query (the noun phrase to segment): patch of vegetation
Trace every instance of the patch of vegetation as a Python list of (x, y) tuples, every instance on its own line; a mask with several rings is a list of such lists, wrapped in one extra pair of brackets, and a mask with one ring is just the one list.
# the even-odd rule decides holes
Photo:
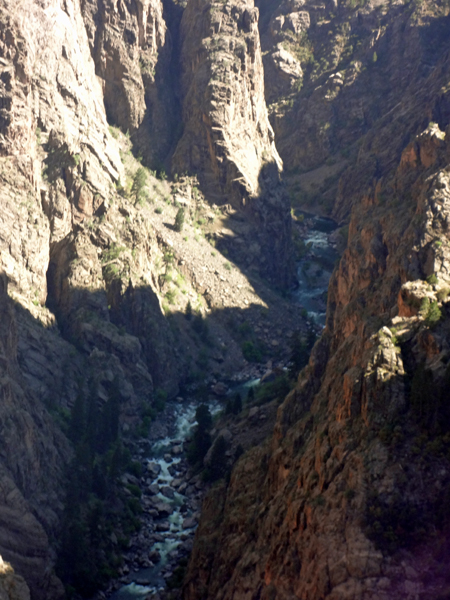
[(195, 417), (197, 422), (193, 437), (188, 449), (187, 454), (188, 461), (194, 466), (201, 467), (203, 460), (211, 445), (211, 437), (209, 431), (212, 426), (212, 417), (208, 407), (206, 404), (200, 404), (196, 411)]
[(141, 201), (145, 199), (145, 188), (147, 184), (147, 173), (145, 167), (139, 167), (134, 175), (131, 190), (131, 192), (135, 199), (136, 203)]
[(317, 338), (316, 333), (312, 330), (308, 330), (305, 338), (300, 332), (293, 333), (290, 342), (291, 355), (290, 356), (289, 375), (292, 379), (296, 378), (303, 367), (307, 365), (312, 348)]
[(250, 362), (262, 362), (263, 358), (263, 353), (256, 343), (250, 340), (242, 342), (241, 347), (242, 352), (245, 359)]
[(176, 232), (181, 232), (184, 226), (185, 216), (185, 209), (181, 206), (178, 210), (177, 214), (176, 214), (174, 227)]
[(177, 295), (177, 290), (175, 289), (173, 289), (166, 292), (165, 297), (168, 300), (169, 304), (173, 305), (175, 302)]
[(211, 451), (211, 459), (209, 465), (204, 469), (203, 476), (204, 481), (215, 481), (225, 476), (227, 472), (227, 462), (226, 453), (228, 449), (228, 445), (224, 437), (220, 435), (216, 440)]
[(232, 397), (227, 400), (225, 411), (225, 414), (231, 414), (238, 415), (242, 410), (243, 405), (242, 403), (242, 399), (241, 395), (238, 393)]
[(277, 377), (271, 382), (260, 384), (254, 388), (254, 396), (256, 404), (261, 405), (274, 400), (283, 401), (284, 399), (291, 389), (291, 383), (287, 375), (284, 374)]
[(437, 301), (430, 301), (429, 297), (424, 297), (421, 302), (420, 307), (420, 312), (424, 318), (427, 325), (433, 327), (438, 323), (442, 316), (442, 313)]
[[(130, 466), (130, 453), (122, 445), (119, 435), (119, 423), (120, 401), (118, 381), (113, 381), (109, 389), (107, 402), (100, 409), (95, 382), (91, 380), (89, 393), (80, 388), (71, 413), (68, 434), (75, 447), (75, 455), (67, 470), (67, 493), (62, 528), (62, 534), (56, 569), (57, 575), (62, 579), (70, 598), (75, 594), (84, 598), (92, 597), (112, 577), (117, 576), (122, 559), (111, 539), (111, 533), (115, 530), (117, 537), (130, 535), (140, 527), (140, 522), (120, 486), (118, 478)], [(136, 511), (140, 505), (137, 494), (133, 499)]]
[(118, 139), (119, 135), (119, 131), (117, 128), (110, 125), (109, 128), (110, 135), (115, 139)]

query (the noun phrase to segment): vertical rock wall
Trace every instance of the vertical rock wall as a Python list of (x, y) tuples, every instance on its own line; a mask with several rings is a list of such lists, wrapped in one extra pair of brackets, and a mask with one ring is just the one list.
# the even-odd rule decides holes
[[(264, 80), (258, 26), (258, 9), (251, 3), (220, 3), (194, 0), (188, 4), (183, 16), (181, 29), (182, 51), (183, 132), (172, 161), (173, 171), (197, 172), (209, 203), (229, 204), (249, 221), (251, 227), (242, 243), (246, 246), (239, 248), (239, 240), (229, 240), (229, 248), (238, 263), (256, 266), (264, 275), (284, 286), (291, 282), (289, 201), (279, 181), (281, 162), (275, 146), (273, 132), (268, 120), (264, 94)], [(232, 220), (229, 229), (234, 230)]]
[(228, 484), (216, 487), (206, 501), (184, 589), (185, 600), (243, 598), (281, 600), (296, 598), (336, 600), (394, 600), (416, 596), (435, 600), (448, 593), (450, 465), (449, 458), (450, 414), (448, 408), (449, 310), (448, 233), (449, 211), (449, 128), (444, 132), (433, 124), (406, 147), (396, 167), (369, 193), (363, 195), (352, 213), (348, 246), (330, 283), (327, 326), (296, 386), (279, 409), (273, 440), (240, 458)]

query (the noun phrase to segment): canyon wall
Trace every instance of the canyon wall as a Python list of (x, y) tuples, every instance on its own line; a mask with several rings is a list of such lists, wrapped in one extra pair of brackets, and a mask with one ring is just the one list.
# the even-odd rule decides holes
[[(33, 598), (59, 598), (64, 593), (54, 571), (65, 498), (66, 469), (74, 453), (67, 436), (67, 419), (78, 395), (95, 388), (95, 402), (103, 408), (114, 386), (120, 398), (120, 426), (124, 435), (138, 427), (158, 396), (176, 397), (181, 382), (205, 376), (201, 364), (222, 377), (245, 363), (229, 323), (245, 321), (246, 310), (274, 315), (285, 339), (292, 322), (281, 299), (238, 268), (262, 275), (279, 288), (292, 283), (291, 215), (286, 183), (295, 202), (349, 222), (348, 245), (329, 286), (327, 326), (297, 384), (280, 409), (273, 438), (240, 459), (228, 483), (220, 482), (206, 502), (184, 590), (185, 598), (374, 598), (443, 597), (446, 575), (449, 488), (447, 383), (448, 209), (448, 7), (446, 3), (329, 2), (189, 2), (186, 7), (177, 3), (82, 0), (0, 1), (0, 259), (1, 363), (0, 552), (27, 581)], [(186, 210), (189, 235), (176, 232), (172, 222), (181, 206)], [(209, 322), (211, 335), (192, 331), (185, 313)], [(200, 220), (210, 223), (208, 245)], [(280, 154), (289, 172), (283, 175)], [(163, 179), (171, 168), (173, 181)]]
[[(67, 467), (74, 455), (68, 437), (68, 420), (77, 397), (93, 395), (101, 411), (113, 391), (119, 395), (121, 432), (125, 435), (139, 427), (145, 414), (153, 410), (156, 398), (177, 396), (180, 383), (195, 375), (209, 339), (220, 340), (216, 349), (208, 351), (216, 373), (229, 373), (244, 363), (241, 349), (228, 330), (230, 317), (212, 323), (214, 336), (199, 338), (183, 315), (189, 309), (205, 316), (214, 306), (228, 307), (220, 282), (228, 279), (225, 257), (212, 258), (214, 284), (208, 286), (199, 275), (198, 261), (179, 233), (161, 219), (153, 203), (166, 203), (169, 215), (184, 203), (192, 229), (201, 214), (213, 221), (221, 211), (207, 208), (214, 204), (195, 187), (195, 176), (167, 181), (163, 178), (182, 128), (178, 31), (183, 7), (152, 2), (105, 3), (50, 0), (44, 2), (3, 0), (0, 4), (0, 248), (3, 362), (1, 423), (3, 453), (0, 462), (2, 481), (0, 552), (27, 581), (33, 598), (61, 598), (64, 591), (54, 572), (65, 502)], [(246, 234), (257, 225), (261, 229), (246, 262), (282, 286), (291, 281), (290, 248), (290, 218), (287, 198), (278, 180), (279, 162), (265, 108), (258, 36), (255, 19), (245, 20), (242, 12), (239, 18), (248, 30), (249, 49), (244, 43), (242, 61), (249, 66), (246, 110), (254, 110), (255, 159), (241, 165), (240, 176), (252, 182), (243, 197), (252, 199), (252, 212), (234, 219)], [(239, 287), (238, 311), (255, 301), (256, 308), (266, 306), (245, 278), (235, 275), (229, 285)], [(138, 184), (139, 163), (132, 152), (155, 171), (143, 169), (144, 179)], [(216, 255), (205, 240), (195, 240), (202, 252)], [(233, 140), (235, 152), (244, 157), (243, 149)], [(264, 160), (268, 166), (257, 180)], [(243, 242), (230, 240), (232, 249)], [(200, 38), (188, 43), (196, 47)], [(176, 289), (172, 277), (183, 290)]]
[[(268, 119), (264, 93), (264, 78), (258, 26), (258, 9), (251, 3), (189, 2), (183, 16), (181, 26), (181, 85), (183, 101), (183, 133), (175, 151), (172, 162), (175, 172), (196, 172), (208, 201), (219, 205), (230, 204), (236, 217), (229, 220), (230, 239), (219, 238), (219, 243), (224, 244), (239, 265), (256, 268), (264, 276), (283, 288), (292, 283), (291, 228), (289, 199), (279, 179), (282, 166), (275, 144), (273, 131)], [(246, 228), (240, 224), (244, 219), (248, 223)]]
[[(241, 457), (228, 482), (214, 488), (204, 503), (202, 517), (183, 590), (183, 598), (338, 599), (442, 598), (448, 594), (448, 502), (450, 490), (448, 383), (449, 208), (449, 127), (444, 131), (433, 123), (403, 148), (400, 160), (366, 191), (353, 206), (347, 248), (330, 282), (326, 330), (314, 347), (308, 367), (300, 373), (298, 382), (279, 409), (273, 438)], [(376, 132), (372, 136), (381, 145)]]

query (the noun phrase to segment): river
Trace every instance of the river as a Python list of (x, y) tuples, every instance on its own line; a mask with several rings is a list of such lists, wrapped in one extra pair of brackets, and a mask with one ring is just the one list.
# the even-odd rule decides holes
[(305, 253), (297, 262), (298, 287), (292, 294), (292, 300), (303, 306), (312, 320), (323, 327), (325, 323), (327, 302), (326, 298), (329, 281), (339, 255), (334, 243), (332, 242), (333, 234), (337, 228), (336, 222), (328, 218), (307, 213), (298, 209), (295, 214), (300, 224), (296, 226), (300, 229), (300, 233), (305, 245)]
[[(140, 458), (146, 474), (140, 483), (143, 494), (143, 532), (136, 535), (129, 553), (125, 558), (128, 564), (121, 578), (121, 587), (110, 596), (112, 600), (133, 600), (150, 596), (165, 588), (167, 579), (172, 573), (180, 559), (187, 559), (190, 551), (200, 509), (204, 488), (199, 478), (192, 477), (185, 457), (184, 442), (189, 438), (194, 422), (198, 402), (194, 394), (191, 399), (169, 402), (161, 418), (168, 424), (167, 435), (152, 441), (150, 450)], [(305, 250), (297, 265), (299, 286), (292, 294), (292, 301), (301, 304), (315, 323), (324, 327), (326, 307), (326, 294), (329, 280), (338, 256), (336, 249), (330, 241), (330, 236), (336, 229), (336, 223), (329, 219), (300, 211), (296, 211), (298, 229), (305, 245)], [(259, 380), (252, 380), (233, 387), (233, 393), (239, 392), (245, 399), (249, 387), (256, 385)], [(223, 403), (217, 400), (209, 400), (209, 408), (213, 415), (223, 409)], [(137, 549), (148, 546), (147, 559), (138, 556), (138, 551), (133, 550), (133, 543)]]

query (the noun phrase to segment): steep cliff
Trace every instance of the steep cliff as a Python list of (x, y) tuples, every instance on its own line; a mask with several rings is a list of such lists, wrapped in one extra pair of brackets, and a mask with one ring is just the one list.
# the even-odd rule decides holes
[(101, 82), (106, 112), (109, 120), (131, 134), (137, 151), (146, 158), (146, 162), (154, 168), (161, 168), (167, 160), (179, 134), (180, 118), (177, 94), (177, 81), (178, 67), (176, 59), (177, 37), (181, 8), (168, 2), (165, 8), (160, 0), (147, 0), (135, 2), (103, 2), (87, 0), (81, 3), (81, 9), (97, 74)]
[[(173, 159), (173, 168), (179, 172), (197, 172), (208, 201), (220, 205), (228, 203), (238, 212), (235, 218), (230, 220), (231, 239), (219, 238), (219, 246), (223, 243), (240, 265), (256, 267), (265, 277), (286, 288), (292, 280), (291, 245), (291, 226), (288, 197), (279, 180), (281, 161), (276, 150), (272, 128), (269, 124), (264, 94), (264, 79), (258, 27), (258, 9), (251, 3), (188, 2), (181, 24), (182, 55), (183, 134), (177, 146)], [(241, 225), (246, 216), (248, 225)]]
[[(229, 230), (227, 222), (236, 211), (230, 206), (212, 208), (199, 189), (195, 174), (166, 181), (163, 170), (180, 135), (181, 114), (177, 93), (177, 32), (183, 7), (158, 3), (41, 2), (3, 0), (0, 6), (0, 251), (2, 274), (3, 337), (2, 446), (1, 552), (28, 583), (33, 597), (49, 599), (63, 595), (61, 584), (53, 574), (56, 555), (67, 532), (61, 530), (69, 464), (77, 438), (69, 432), (70, 413), (81, 396), (104, 411), (113, 392), (118, 398), (120, 429), (125, 436), (139, 428), (143, 415), (152, 412), (156, 397), (176, 396), (181, 382), (207, 376), (206, 368), (219, 378), (245, 366), (238, 329), (246, 310), (252, 323), (264, 318), (263, 310), (276, 317), (263, 335), (272, 343), (272, 326), (283, 339), (278, 353), (285, 353), (287, 336), (295, 321), (261, 281), (251, 281), (209, 244), (203, 235), (225, 235), (239, 227), (248, 234), (248, 226), (237, 217)], [(257, 83), (256, 119), (258, 164), (244, 164), (242, 175), (251, 170), (253, 227), (260, 222), (262, 233), (249, 252), (248, 262), (282, 285), (288, 283), (290, 270), (283, 259), (290, 254), (290, 219), (287, 201), (278, 181), (278, 170), (256, 179), (265, 147), (279, 163), (265, 112), (257, 31), (252, 23), (251, 40), (256, 53), (245, 50), (244, 63), (253, 55), (259, 67), (248, 78), (249, 91)], [(185, 233), (174, 231), (172, 223), (181, 205), (186, 212)], [(141, 167), (131, 150), (137, 155), (156, 171)], [(201, 336), (193, 327), (207, 317)], [(273, 257), (269, 249), (269, 233), (275, 235)], [(198, 313), (193, 325), (183, 314)], [(260, 247), (265, 247), (265, 258), (259, 259)], [(274, 192), (262, 198), (266, 187)]]
[(433, 124), (405, 148), (398, 166), (353, 208), (348, 245), (330, 284), (327, 326), (297, 384), (280, 408), (272, 440), (241, 458), (228, 483), (217, 487), (206, 501), (184, 589), (184, 598), (324, 598), (335, 600), (345, 598), (442, 598), (448, 594), (448, 544), (450, 477), (449, 449), (450, 417), (448, 407), (448, 280), (449, 145), (446, 134)]
[(2, 273), (0, 294), (1, 328), (0, 338), (1, 352), (1, 388), (2, 406), (0, 422), (2, 445), (1, 461), (0, 540), (1, 554), (15, 565), (17, 570), (26, 577), (37, 598), (62, 597), (63, 593), (61, 585), (49, 568), (52, 558), (48, 537), (57, 535), (64, 494), (62, 487), (64, 465), (71, 455), (67, 441), (49, 415), (38, 394), (34, 393), (25, 383), (17, 361), (18, 341), (16, 317), (12, 301), (8, 298), (6, 278)]

